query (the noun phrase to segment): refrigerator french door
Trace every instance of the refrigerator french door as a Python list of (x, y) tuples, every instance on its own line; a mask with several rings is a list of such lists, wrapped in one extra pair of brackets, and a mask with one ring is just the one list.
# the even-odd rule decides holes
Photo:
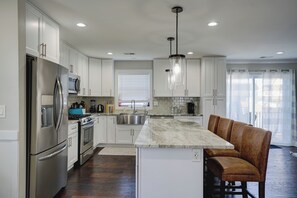
[(27, 181), (27, 197), (34, 198), (34, 197), (51, 198), (62, 188), (66, 186), (67, 180), (67, 151), (68, 119), (67, 108), (68, 86), (68, 70), (57, 64), (43, 59), (27, 56), (26, 68), (27, 70), (27, 102), (27, 126), (26, 130), (27, 150), (27, 169), (26, 173)]

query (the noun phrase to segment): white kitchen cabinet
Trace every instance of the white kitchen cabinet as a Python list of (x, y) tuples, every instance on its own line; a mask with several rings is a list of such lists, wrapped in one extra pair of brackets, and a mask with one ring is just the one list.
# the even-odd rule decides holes
[(89, 58), (89, 95), (92, 96), (101, 96), (102, 92), (101, 87), (101, 78), (102, 70), (101, 63), (102, 65), (101, 59)]
[(188, 59), (186, 60), (187, 66), (186, 64), (187, 71), (186, 86), (187, 84), (186, 95), (186, 96), (191, 97), (200, 97), (200, 86), (201, 82), (200, 75), (201, 77), (200, 69), (201, 71), (200, 59)]
[(80, 53), (78, 53), (78, 74), (80, 77), (80, 93), (77, 95), (82, 96), (88, 96), (89, 94), (88, 89), (89, 91), (89, 71), (88, 60), (87, 56), (84, 55)]
[(73, 166), (74, 164), (78, 159), (78, 123), (68, 124), (68, 161), (67, 166), (69, 171)]
[(107, 134), (107, 143), (116, 143), (116, 116), (107, 116), (107, 124), (106, 128)]
[(39, 10), (28, 3), (26, 3), (26, 53), (49, 60), (58, 64), (60, 60), (59, 50), (60, 52), (59, 39), (59, 25), (47, 16), (39, 11)]
[(153, 63), (153, 82), (154, 92), (153, 96), (156, 97), (171, 97), (172, 95), (172, 89), (171, 91), (168, 87), (168, 72), (164, 71), (167, 69), (170, 69), (170, 63), (168, 59), (155, 59)]
[(119, 144), (133, 144), (137, 138), (141, 130), (142, 126), (143, 125), (117, 125), (116, 128), (116, 143)]
[(107, 138), (106, 121), (106, 116), (99, 116), (95, 117), (94, 134), (93, 145), (94, 150), (98, 144), (103, 144), (107, 143)]
[(112, 60), (102, 59), (102, 73), (101, 80), (102, 92), (102, 96), (114, 96), (114, 61)]
[(154, 97), (173, 97), (171, 96), (178, 97), (200, 97), (200, 64), (200, 60), (198, 59), (188, 59), (186, 60), (185, 83), (184, 85), (180, 85), (176, 86), (174, 90), (170, 90), (168, 87), (168, 72), (164, 71), (167, 69), (170, 69), (169, 59), (157, 59), (155, 60), (154, 61)]
[(69, 49), (68, 44), (67, 46), (64, 42), (60, 41), (60, 62), (59, 64), (69, 69), (70, 69), (69, 58)]
[(201, 99), (201, 103), (202, 102), (200, 106), (203, 110), (203, 126), (207, 128), (209, 117), (212, 113), (213, 114), (225, 117), (226, 115), (226, 102), (225, 98), (217, 98), (209, 97), (205, 97)]
[(79, 73), (78, 58), (79, 52), (76, 50), (70, 47), (69, 48), (69, 71), (72, 73), (77, 74)]
[(200, 108), (202, 109), (203, 119), (203, 127), (207, 127), (209, 116), (211, 114), (219, 115), (225, 117), (226, 115), (226, 57), (202, 57), (201, 76), (201, 87), (202, 97), (200, 101)]
[(204, 97), (225, 97), (226, 95), (226, 58), (224, 57), (204, 57), (202, 58), (201, 77), (201, 92), (202, 92), (201, 96)]

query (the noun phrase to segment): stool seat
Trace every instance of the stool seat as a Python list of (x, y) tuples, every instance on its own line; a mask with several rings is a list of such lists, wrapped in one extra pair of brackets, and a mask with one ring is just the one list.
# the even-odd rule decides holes
[(260, 174), (257, 168), (253, 165), (247, 161), (240, 158), (234, 157), (213, 157), (208, 160), (208, 167), (211, 172), (216, 176), (220, 176), (223, 181), (259, 181), (260, 179)]

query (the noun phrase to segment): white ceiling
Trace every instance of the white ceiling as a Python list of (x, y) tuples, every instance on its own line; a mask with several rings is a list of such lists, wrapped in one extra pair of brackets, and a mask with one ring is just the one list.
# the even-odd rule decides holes
[[(220, 55), (227, 56), (227, 59), (258, 59), (262, 56), (274, 56), (270, 59), (297, 59), (297, 0), (171, 0), (29, 0), (61, 25), (61, 38), (86, 55), (93, 57), (112, 58), (116, 60), (150, 60), (155, 58), (168, 57), (169, 53), (169, 43), (166, 37), (175, 36), (175, 14), (171, 12), (171, 8), (177, 5), (181, 6), (185, 9), (179, 16), (179, 52), (185, 54), (189, 51), (193, 51), (195, 55), (187, 55), (187, 57), (200, 57), (206, 55)], [(216, 27), (211, 28), (206, 25), (213, 19), (220, 24)], [(75, 25), (79, 22), (87, 23), (87, 27), (82, 29)], [(122, 55), (126, 52), (134, 52), (135, 56)], [(276, 55), (276, 51), (284, 51), (284, 55)], [(109, 51), (113, 52), (112, 56), (106, 55)]]

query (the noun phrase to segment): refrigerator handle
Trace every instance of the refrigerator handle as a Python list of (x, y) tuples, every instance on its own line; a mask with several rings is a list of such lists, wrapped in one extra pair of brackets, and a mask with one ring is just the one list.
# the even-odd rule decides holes
[[(58, 118), (56, 112), (54, 113), (54, 121), (56, 132), (59, 129), (61, 122), (63, 110), (63, 98), (61, 84), (59, 77), (58, 79), (57, 77), (54, 90), (54, 107), (55, 111), (57, 111), (58, 111)], [(59, 108), (58, 110), (57, 109), (57, 104)], [(58, 102), (59, 104), (56, 103)], [(58, 91), (58, 95), (57, 93)]]
[(59, 96), (59, 103), (60, 103), (59, 107), (60, 107), (59, 111), (58, 122), (60, 124), (58, 124), (56, 129), (57, 131), (60, 127), (63, 117), (63, 105), (64, 107), (63, 102), (64, 102), (63, 99), (63, 91), (61, 82), (59, 78), (57, 78), (57, 83), (59, 91), (58, 90)]
[(50, 154), (45, 156), (38, 159), (40, 161), (46, 160), (55, 156), (59, 154), (64, 151), (67, 147), (67, 143), (63, 148)]

